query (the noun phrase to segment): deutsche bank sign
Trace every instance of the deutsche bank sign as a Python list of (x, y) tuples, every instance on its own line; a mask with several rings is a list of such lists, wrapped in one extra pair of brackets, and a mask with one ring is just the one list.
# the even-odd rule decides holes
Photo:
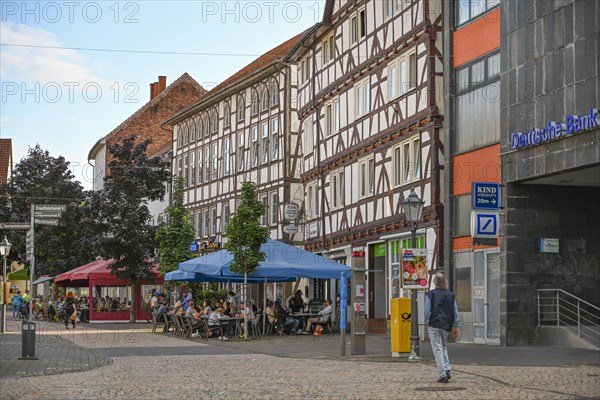
[(534, 128), (530, 131), (525, 133), (517, 132), (513, 132), (510, 139), (511, 149), (518, 149), (540, 144), (552, 140), (560, 139), (561, 137), (579, 133), (586, 130), (600, 127), (600, 119), (598, 109), (590, 108), (589, 112), (586, 116), (566, 115), (564, 124), (558, 124), (553, 121), (549, 121), (546, 127), (542, 128)]
[(474, 182), (472, 191), (473, 203), (473, 209), (489, 209), (496, 210), (500, 208), (500, 192), (498, 183), (484, 182)]
[(498, 227), (499, 229), (498, 219), (499, 217), (498, 212), (490, 211), (485, 212), (481, 211), (472, 211), (471, 220), (471, 235), (473, 238), (488, 239), (496, 239), (498, 235)]

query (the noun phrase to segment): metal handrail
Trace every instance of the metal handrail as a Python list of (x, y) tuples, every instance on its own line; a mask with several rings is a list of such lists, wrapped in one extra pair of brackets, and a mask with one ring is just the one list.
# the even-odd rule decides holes
[[(597, 334), (600, 330), (600, 324), (594, 320), (600, 321), (600, 308), (561, 289), (537, 289), (537, 296), (538, 326), (543, 326), (542, 322), (547, 322), (557, 326), (564, 326), (576, 328), (578, 337), (584, 337), (600, 346), (600, 339)], [(597, 335), (593, 336), (581, 330), (593, 331)], [(583, 308), (582, 304), (591, 309), (591, 311)], [(561, 294), (568, 296), (567, 298), (561, 297)], [(551, 293), (551, 295), (541, 296), (547, 293)], [(591, 326), (597, 328), (597, 330), (590, 327)]]

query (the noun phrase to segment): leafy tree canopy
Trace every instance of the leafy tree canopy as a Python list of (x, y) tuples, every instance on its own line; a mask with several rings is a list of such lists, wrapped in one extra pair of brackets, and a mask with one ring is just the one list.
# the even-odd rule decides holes
[(177, 269), (180, 262), (193, 258), (193, 253), (188, 249), (194, 239), (195, 233), (190, 220), (190, 216), (187, 210), (184, 206), (184, 178), (175, 178), (172, 205), (165, 210), (166, 220), (162, 221), (157, 231), (156, 239), (159, 243), (160, 255), (160, 270), (163, 274)]
[(265, 214), (265, 205), (257, 199), (256, 185), (251, 181), (247, 181), (242, 184), (241, 194), (242, 193), (240, 204), (237, 208), (235, 213), (228, 223), (225, 229), (225, 236), (229, 239), (224, 247), (233, 254), (233, 261), (229, 268), (233, 272), (250, 274), (257, 268), (259, 263), (264, 260), (265, 255), (260, 249), (261, 245), (267, 242), (269, 235), (269, 231), (267, 227), (261, 226), (259, 218)]

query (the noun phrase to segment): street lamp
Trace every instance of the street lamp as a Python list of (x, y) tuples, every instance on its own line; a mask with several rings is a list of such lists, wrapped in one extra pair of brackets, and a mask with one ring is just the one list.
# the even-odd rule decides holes
[(4, 296), (2, 308), (2, 314), (0, 330), (1, 333), (5, 333), (6, 321), (6, 315), (8, 295), (7, 290), (9, 289), (6, 284), (7, 282), (7, 264), (6, 266), (7, 257), (10, 252), (12, 244), (7, 240), (6, 235), (0, 243), (0, 255), (3, 256), (3, 274)]
[[(413, 189), (411, 189), (410, 194), (403, 200), (402, 209), (405, 215), (406, 219), (409, 223), (411, 228), (411, 243), (413, 248), (416, 248), (416, 231), (421, 218), (424, 202), (417, 195)], [(417, 289), (412, 289), (411, 294), (411, 353), (408, 359), (410, 361), (420, 361), (418, 322), (418, 314)]]

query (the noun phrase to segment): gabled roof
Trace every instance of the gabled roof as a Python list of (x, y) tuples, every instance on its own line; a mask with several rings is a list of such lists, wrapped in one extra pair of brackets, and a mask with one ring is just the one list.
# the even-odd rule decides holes
[(208, 101), (215, 98), (219, 94), (238, 83), (267, 68), (278, 62), (288, 62), (290, 59), (290, 55), (294, 53), (308, 33), (314, 28), (312, 27), (308, 29), (265, 53), (235, 73), (208, 92), (209, 93), (197, 102), (185, 108), (163, 123), (163, 125), (172, 124), (178, 122), (186, 117), (191, 111), (199, 108)]
[(132, 121), (154, 105), (160, 102), (163, 98), (167, 96), (170, 91), (179, 84), (185, 80), (195, 86), (204, 94), (209, 93), (186, 72), (183, 74), (176, 80), (168, 86), (162, 92), (152, 99), (130, 116), (107, 135), (98, 140), (91, 149), (88, 155), (88, 160), (93, 160), (96, 154), (110, 137), (124, 128)]
[(10, 138), (0, 139), (0, 184), (6, 183), (8, 179), (10, 179), (9, 175), (12, 170), (12, 142)]

